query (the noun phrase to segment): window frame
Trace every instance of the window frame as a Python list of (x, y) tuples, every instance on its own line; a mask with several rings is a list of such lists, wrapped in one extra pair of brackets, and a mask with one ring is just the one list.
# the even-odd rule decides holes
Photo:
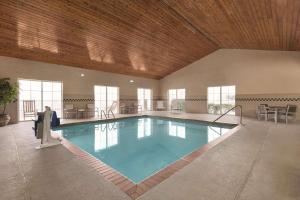
[[(169, 109), (171, 109), (171, 104), (173, 100), (185, 100), (186, 96), (186, 89), (184, 88), (179, 88), (175, 89), (169, 89), (168, 92), (168, 99)], [(184, 98), (178, 98), (179, 95), (178, 95), (180, 91), (184, 91)], [(173, 96), (175, 96), (175, 98), (170, 98), (170, 92), (174, 92), (175, 90), (175, 93), (173, 93)]]
[[(108, 90), (112, 89), (116, 89), (117, 94), (116, 99), (118, 105), (119, 105), (119, 101), (120, 96), (119, 87), (115, 86), (99, 85), (94, 85), (94, 95), (95, 113), (98, 108), (100, 113), (101, 110), (103, 110), (101, 104), (103, 102), (105, 102), (105, 110), (103, 111), (107, 112), (108, 109), (111, 104), (109, 106), (108, 102), (114, 101), (113, 97), (112, 99), (108, 98), (111, 97), (113, 94), (114, 93)], [(119, 113), (119, 106), (118, 107), (117, 105), (115, 113)], [(101, 93), (102, 95), (105, 93), (105, 100), (101, 98)], [(96, 94), (99, 94), (100, 96), (99, 100), (95, 100), (97, 99)], [(95, 102), (99, 101), (100, 103), (99, 107), (96, 106), (97, 103)], [(96, 93), (96, 88), (100, 88), (99, 89)], [(103, 94), (103, 88), (105, 91)]]
[[(231, 105), (233, 108), (236, 104), (235, 100), (236, 94), (236, 85), (223, 85), (221, 86), (211, 86), (207, 87), (207, 112), (210, 114), (219, 114), (223, 114), (229, 110), (227, 109), (226, 111), (225, 105)], [(219, 106), (218, 111), (217, 113), (214, 111), (215, 112), (210, 112), (210, 106)], [(233, 95), (235, 99), (231, 99), (231, 103), (230, 104), (230, 99), (228, 96), (225, 100), (224, 97), (226, 95), (230, 96)], [(235, 111), (233, 110), (228, 113), (228, 114), (233, 115), (235, 115)], [(231, 91), (230, 93), (230, 88), (235, 88)], [(224, 92), (224, 91), (226, 88), (228, 92)], [(215, 96), (216, 93), (218, 97), (216, 99)], [(213, 98), (210, 98), (210, 96), (213, 96)], [(209, 92), (213, 90), (215, 91), (211, 92)], [(217, 101), (218, 103), (213, 103)], [(215, 92), (218, 91), (217, 93)], [(226, 102), (228, 103), (223, 103)]]
[[(148, 88), (137, 88), (137, 95), (138, 103), (140, 106), (139, 101), (141, 100), (146, 101), (144, 100), (149, 101), (149, 106), (147, 103), (147, 109), (145, 106), (144, 101), (141, 106), (142, 107), (142, 111), (148, 110), (148, 111), (152, 110), (153, 106), (153, 94), (152, 89)], [(150, 92), (150, 98), (148, 99), (146, 99), (146, 91), (149, 92)], [(139, 99), (139, 94), (140, 90), (142, 94), (142, 99)]]
[[(42, 112), (45, 106), (44, 104), (47, 104), (44, 102), (50, 101), (49, 99), (45, 100), (44, 95), (45, 94), (50, 92), (51, 94), (51, 100), (52, 106), (50, 106), (52, 110), (56, 111), (58, 117), (62, 117), (63, 113), (63, 82), (61, 81), (44, 80), (30, 79), (22, 78), (18, 78), (17, 81), (19, 85), (20, 86), (21, 85), (20, 81), (26, 81), (30, 82), (30, 89), (24, 91), (30, 92), (30, 96), (31, 96), (33, 91), (34, 92), (40, 93), (40, 99), (36, 100), (33, 98), (28, 99), (28, 100), (32, 100), (39, 101), (39, 102), (35, 104), (36, 108), (38, 112)], [(21, 91), (22, 89), (23, 88), (19, 87), (18, 92), (18, 106), (17, 104), (18, 110), (18, 121), (29, 121), (30, 119), (29, 120), (23, 119), (21, 111), (23, 112), (23, 105), (21, 102), (21, 100), (26, 100), (21, 98)], [(53, 106), (53, 102), (55, 101), (53, 97), (53, 94), (59, 92), (60, 92), (60, 109), (58, 110), (54, 107)], [(39, 82), (40, 84), (40, 90), (35, 90), (31, 89), (31, 82)], [(49, 91), (44, 90), (44, 83), (46, 83), (48, 82), (52, 84), (52, 89)], [(56, 83), (60, 84), (60, 90), (54, 90), (53, 88), (53, 84)], [(39, 106), (36, 105), (38, 104)]]

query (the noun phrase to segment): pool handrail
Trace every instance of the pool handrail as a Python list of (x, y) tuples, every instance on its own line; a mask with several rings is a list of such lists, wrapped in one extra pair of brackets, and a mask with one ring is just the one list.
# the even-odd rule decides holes
[(103, 119), (102, 117), (102, 113), (105, 117), (106, 120), (108, 118), (104, 110), (101, 110), (101, 119)]
[(237, 105), (228, 110), (216, 119), (213, 121), (211, 122), (214, 123), (223, 117), (231, 111), (238, 107), (240, 108), (240, 122), (239, 123), (240, 125), (244, 125), (243, 122), (243, 115), (242, 106), (241, 105)]

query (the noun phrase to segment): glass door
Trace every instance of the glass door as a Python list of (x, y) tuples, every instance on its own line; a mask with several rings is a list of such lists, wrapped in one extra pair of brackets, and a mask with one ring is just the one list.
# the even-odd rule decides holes
[[(222, 86), (221, 89), (221, 112), (223, 113), (227, 112), (227, 111), (235, 106), (235, 86)], [(235, 110), (231, 110), (228, 114), (236, 115), (235, 114)]]
[[(235, 86), (219, 86), (215, 87), (208, 87), (208, 97), (207, 101), (208, 105), (208, 113), (213, 114), (222, 114), (226, 112), (230, 109), (235, 106)], [(228, 113), (234, 115), (235, 113), (235, 111), (233, 110)]]
[[(118, 105), (119, 99), (119, 88), (117, 87), (107, 87), (107, 108), (109, 109), (110, 107), (114, 101), (117, 102), (118, 106), (119, 104)], [(119, 106), (118, 107), (117, 105), (113, 111), (114, 113), (118, 113), (118, 110)]]
[(221, 92), (221, 87), (208, 87), (208, 97), (207, 99), (208, 113), (213, 114), (221, 114), (221, 95), (220, 90)]
[(138, 101), (138, 105), (142, 106), (141, 107), (142, 111), (146, 111), (146, 110), (148, 111), (152, 109), (152, 93), (151, 89), (139, 88), (137, 90)]
[[(114, 101), (119, 102), (119, 89), (118, 87), (104, 86), (94, 86), (94, 92), (95, 104), (95, 108), (97, 108), (100, 110), (102, 110), (107, 111)], [(118, 106), (116, 106), (115, 110), (113, 110), (114, 113), (118, 113)]]
[(42, 103), (43, 107), (48, 106), (51, 108), (51, 109), (56, 111), (58, 116), (61, 117), (62, 103), (62, 84), (59, 82), (42, 81)]
[(177, 99), (180, 100), (185, 100), (185, 89), (169, 89), (168, 94), (169, 105), (169, 109), (171, 109), (171, 107), (172, 101)]
[(106, 86), (95, 86), (94, 89), (95, 108), (96, 110), (98, 107), (99, 111), (101, 110), (106, 111), (107, 106), (106, 103)]
[(169, 107), (170, 110), (171, 108), (172, 101), (176, 99), (177, 98), (177, 94), (176, 89), (170, 89), (168, 93)]
[(35, 102), (35, 109), (38, 113), (43, 111), (45, 106), (49, 106), (52, 110), (56, 111), (58, 117), (61, 117), (62, 111), (62, 82), (47, 81), (37, 80), (33, 80), (19, 79), (19, 106), (18, 104), (19, 110), (19, 121), (31, 120), (33, 118), (31, 117), (24, 117), (23, 105), (23, 101), (28, 100), (34, 100)]
[(38, 80), (19, 80), (19, 98), (18, 104), (19, 102), (18, 108), (19, 106), (19, 121), (31, 120), (33, 118), (31, 117), (24, 117), (23, 102), (24, 101), (28, 100), (32, 100), (35, 101), (35, 108), (37, 112), (41, 112), (42, 110), (42, 82)]

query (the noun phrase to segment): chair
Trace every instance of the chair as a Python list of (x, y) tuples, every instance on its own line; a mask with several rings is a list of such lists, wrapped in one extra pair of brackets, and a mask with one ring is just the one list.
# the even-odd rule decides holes
[(278, 113), (279, 117), (284, 116), (286, 124), (288, 123), (288, 118), (290, 117), (295, 118), (296, 116), (297, 106), (295, 105), (287, 105), (287, 106), (286, 110), (280, 111)]
[(156, 111), (157, 110), (164, 110), (167, 108), (164, 106), (164, 102), (162, 101), (157, 101)]
[(86, 110), (85, 110), (87, 117), (89, 117), (93, 116), (91, 117), (95, 116), (96, 112), (97, 113), (97, 117), (99, 117), (100, 112), (99, 114), (99, 108), (96, 108), (94, 104), (87, 104), (86, 106)]
[(23, 113), (24, 119), (25, 121), (26, 117), (34, 117), (35, 119), (37, 111), (35, 105), (35, 100), (23, 100)]
[(77, 116), (77, 109), (75, 109), (73, 104), (66, 104), (64, 107), (64, 111), (63, 115), (64, 113), (64, 118), (67, 119), (72, 118), (76, 118)]
[(142, 110), (143, 110), (141, 105), (139, 104), (137, 103), (139, 102), (135, 102), (134, 101), (133, 106), (135, 112), (134, 113), (142, 112)]
[(137, 103), (139, 102), (135, 102), (133, 103), (129, 106), (128, 107), (128, 113), (137, 113), (142, 111), (142, 106)]
[(120, 108), (119, 106), (120, 110), (121, 115), (122, 114), (126, 114), (130, 111), (129, 110), (125, 103), (123, 102), (121, 103), (120, 104)]
[(77, 108), (76, 111), (76, 117), (77, 119), (81, 118), (85, 118), (87, 113), (85, 108)]
[(265, 119), (266, 122), (268, 120), (270, 115), (273, 115), (275, 119), (276, 112), (274, 110), (270, 110), (268, 106), (268, 104), (260, 104), (257, 109), (256, 113), (257, 115), (257, 119), (260, 120), (261, 120), (262, 115)]
[(262, 115), (263, 116), (267, 122), (268, 118), (268, 111), (266, 106), (264, 105), (260, 105), (257, 107), (256, 116), (257, 114), (257, 119), (260, 120), (261, 120)]
[(176, 112), (182, 112), (184, 109), (184, 100), (180, 99), (175, 99), (171, 101), (171, 112), (175, 111)]

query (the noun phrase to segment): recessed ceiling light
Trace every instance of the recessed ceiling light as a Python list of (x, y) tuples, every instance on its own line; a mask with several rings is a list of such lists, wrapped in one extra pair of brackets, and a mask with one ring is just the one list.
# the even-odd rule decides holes
[(134, 81), (135, 80), (130, 80), (130, 83), (133, 83)]
[(86, 74), (81, 74), (81, 77), (84, 77), (85, 75)]

